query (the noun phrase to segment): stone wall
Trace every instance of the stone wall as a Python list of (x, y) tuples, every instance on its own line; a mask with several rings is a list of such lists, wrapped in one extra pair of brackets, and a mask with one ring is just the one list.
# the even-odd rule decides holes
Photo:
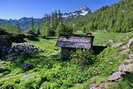
[(6, 35), (0, 35), (0, 48), (10, 48), (12, 46), (12, 42), (10, 38), (10, 36)]

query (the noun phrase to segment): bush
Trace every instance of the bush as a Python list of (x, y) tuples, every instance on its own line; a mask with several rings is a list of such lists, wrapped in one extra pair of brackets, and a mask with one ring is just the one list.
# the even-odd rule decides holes
[(133, 52), (133, 45), (132, 44), (129, 48), (131, 49), (129, 50)]
[(82, 50), (78, 49), (80, 50), (76, 50), (76, 52), (72, 53), (71, 58), (71, 62), (75, 64), (78, 64), (82, 66), (86, 65), (90, 65), (94, 63), (95, 61), (94, 55), (92, 54), (91, 50)]

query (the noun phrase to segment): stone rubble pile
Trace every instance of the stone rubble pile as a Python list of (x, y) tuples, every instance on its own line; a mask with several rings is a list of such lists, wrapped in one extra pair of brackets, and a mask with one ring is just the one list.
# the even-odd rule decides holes
[(1, 56), (2, 54), (1, 59), (6, 60), (4, 59), (12, 60), (17, 59), (19, 57), (27, 57), (31, 56), (35, 54), (37, 54), (41, 52), (42, 52), (42, 50), (32, 45), (23, 44), (19, 45), (14, 45), (13, 47), (9, 48), (2, 48), (0, 49), (0, 53), (2, 53)]

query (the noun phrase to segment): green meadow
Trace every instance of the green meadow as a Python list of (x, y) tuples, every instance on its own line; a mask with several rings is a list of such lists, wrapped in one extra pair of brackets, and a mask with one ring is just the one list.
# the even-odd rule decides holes
[[(25, 44), (32, 44), (38, 47), (44, 51), (40, 54), (34, 55), (31, 57), (20, 58), (20, 59), (15, 61), (15, 62), (8, 61), (2, 62), (0, 63), (1, 67), (6, 69), (10, 71), (4, 74), (0, 73), (0, 85), (1, 87), (8, 86), (12, 86), (16, 89), (87, 89), (89, 85), (90, 84), (94, 82), (98, 83), (102, 81), (105, 81), (110, 74), (117, 70), (117, 66), (122, 63), (123, 60), (127, 58), (127, 56), (126, 55), (122, 55), (118, 52), (120, 52), (119, 48), (112, 48), (108, 47), (98, 55), (94, 57), (95, 62), (94, 64), (83, 67), (79, 65), (74, 63), (70, 60), (71, 61), (62, 61), (60, 58), (60, 48), (55, 46), (56, 44), (57, 39), (40, 39), (40, 41), (29, 41)], [(94, 45), (106, 45), (109, 39), (110, 40), (114, 40), (116, 42), (121, 40), (119, 39), (123, 39), (123, 37), (128, 35), (129, 34), (115, 33), (93, 33), (94, 37), (95, 35)], [(27, 64), (34, 65), (35, 67), (25, 72), (23, 67), (22, 64)]]

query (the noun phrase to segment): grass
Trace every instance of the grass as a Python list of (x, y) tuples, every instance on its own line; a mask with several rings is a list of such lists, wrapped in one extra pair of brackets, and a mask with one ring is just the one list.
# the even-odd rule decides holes
[(92, 34), (95, 36), (94, 45), (98, 45), (99, 46), (103, 45), (104, 47), (108, 42), (109, 40), (113, 40), (114, 42), (118, 42), (118, 40), (120, 40), (122, 38), (126, 37), (128, 33), (106, 33), (96, 32)]
[[(111, 33), (107, 32), (92, 32), (92, 35), (95, 36), (94, 40), (95, 38), (94, 43), (94, 45), (101, 46), (105, 46), (108, 42), (109, 40), (113, 40), (114, 42), (118, 42), (118, 41), (122, 39), (120, 38), (128, 37), (126, 36), (130, 33), (119, 33), (109, 32)], [(81, 31), (77, 31), (77, 32), (73, 34), (81, 34), (85, 35), (86, 34)]]
[[(12, 77), (7, 80), (2, 80), (0, 79), (0, 87), (7, 86), (13, 86), (14, 88), (15, 89), (41, 89), (89, 89), (89, 85), (94, 82), (98, 83), (107, 79), (107, 77), (115, 71), (117, 71), (117, 69), (118, 65), (122, 63), (123, 60), (127, 58), (127, 55), (121, 55), (120, 52), (119, 48), (115, 49), (116, 48), (108, 48), (106, 49), (96, 57), (97, 61), (95, 64), (86, 66), (87, 67), (82, 67), (76, 64), (74, 64), (69, 61), (65, 61), (65, 62), (60, 60), (60, 48), (59, 48), (55, 46), (56, 42), (57, 39), (40, 39), (40, 41), (29, 41), (28, 43), (32, 44), (44, 50), (44, 52), (40, 54), (36, 55), (31, 56), (33, 57), (18, 59), (17, 61), (13, 62), (6, 62), (0, 66), (2, 66), (6, 67), (12, 71), (8, 74), (1, 76), (0, 78), (8, 78), (10, 76), (19, 75), (21, 76)], [(116, 41), (122, 38), (128, 34), (120, 33), (93, 33), (95, 37), (94, 45), (104, 45), (106, 44), (108, 40), (114, 40)], [(26, 72), (24, 72), (24, 70), (22, 66), (21, 65), (26, 63), (27, 64), (34, 64), (35, 66), (36, 67)], [(27, 78), (29, 79), (24, 79), (24, 76), (30, 75), (28, 74), (32, 74)], [(35, 74), (33, 77), (32, 73), (33, 74)]]

